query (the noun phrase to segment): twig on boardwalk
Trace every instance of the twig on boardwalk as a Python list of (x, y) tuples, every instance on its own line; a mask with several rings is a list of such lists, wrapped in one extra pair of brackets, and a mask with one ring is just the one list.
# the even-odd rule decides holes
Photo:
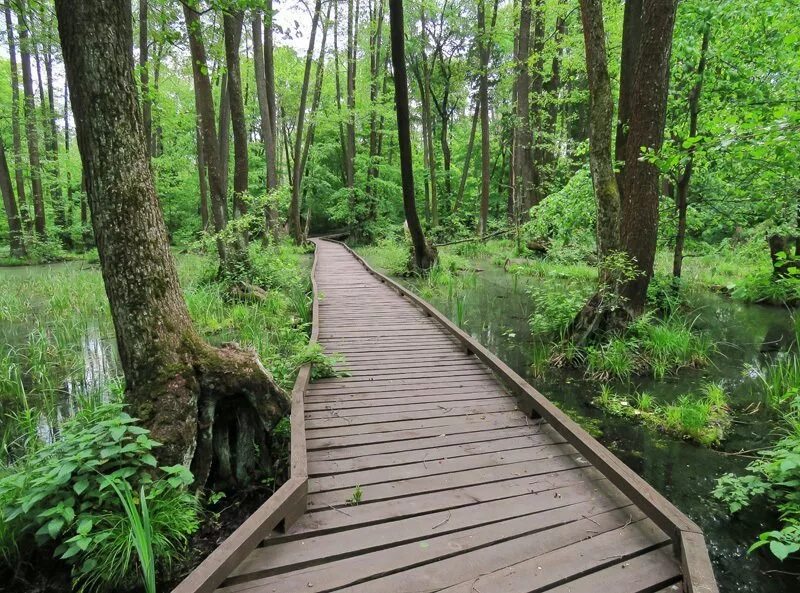
[(448, 516), (443, 520), (432, 527), (431, 529), (434, 530), (441, 526), (445, 524), (450, 520), (451, 516), (451, 512), (449, 510), (448, 512)]
[(590, 521), (599, 527), (601, 527), (601, 525), (596, 521), (590, 517), (589, 517), (586, 515), (582, 515), (583, 518), (589, 521)]
[(343, 514), (349, 517), (353, 517), (352, 516), (351, 514), (346, 512), (341, 509), (335, 507), (330, 504), (327, 504), (328, 507), (333, 510)]

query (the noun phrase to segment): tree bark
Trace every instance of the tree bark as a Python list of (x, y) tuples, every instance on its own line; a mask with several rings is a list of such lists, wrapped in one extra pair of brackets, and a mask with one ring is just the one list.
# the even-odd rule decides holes
[(427, 178), (429, 202), (430, 222), (435, 228), (439, 223), (438, 189), (437, 184), (437, 162), (433, 138), (434, 134), (431, 104), (431, 93), (430, 70), (427, 54), (428, 37), (427, 32), (427, 21), (424, 2), (421, 6), (421, 70), (418, 77), (422, 108), (423, 140), (425, 144), (426, 164), (428, 171)]
[(615, 158), (618, 168), (618, 184), (620, 188), (620, 192), (624, 191), (623, 183), (627, 140), (629, 132), (635, 86), (635, 79), (641, 44), (642, 30), (643, 25), (642, 18), (645, 0), (627, 0), (625, 4), (623, 19), (623, 32), (620, 71), (620, 81), (615, 148)]
[(19, 114), (19, 93), (18, 70), (11, 7), (11, 0), (6, 0), (4, 9), (9, 51), (10, 73), (12, 97), (12, 110), (11, 114), (12, 132), (12, 142), (14, 165), (15, 181), (21, 216), (24, 221), (26, 219), (25, 212), (27, 208), (25, 182), (23, 168)]
[(216, 243), (222, 270), (226, 270), (233, 263), (227, 244), (220, 235), (227, 225), (226, 194), (226, 185), (222, 177), (218, 140), (215, 127), (214, 107), (211, 84), (209, 79), (205, 47), (203, 41), (199, 14), (187, 5), (183, 4), (183, 12), (189, 40), (195, 91), (195, 107), (201, 123), (202, 137), (211, 201), (211, 210), (215, 233), (217, 234)]
[[(266, 79), (265, 55), (267, 50), (262, 46), (262, 18), (261, 11), (255, 10), (253, 16), (252, 31), (253, 39), (254, 64), (256, 87), (260, 117), (260, 127), (262, 139), (264, 144), (266, 175), (266, 189), (268, 194), (272, 194), (277, 188), (277, 168), (275, 146), (275, 140)], [(275, 234), (278, 228), (278, 213), (270, 198), (265, 209), (265, 217), (267, 228)]]
[(476, 101), (468, 143), (458, 191), (453, 207), (453, 213), (457, 212), (462, 202), (472, 160), (472, 155), (477, 126), (481, 110), (480, 101)]
[(226, 70), (220, 77), (219, 100), (219, 110), (218, 141), (217, 145), (219, 154), (219, 161), (221, 180), (227, 196), (229, 176), (230, 136), (231, 126), (230, 97), (228, 90), (228, 74)]
[(25, 0), (20, 0), (19, 8), (21, 65), (23, 77), (24, 110), (29, 158), (29, 164), (34, 215), (34, 230), (39, 239), (46, 239), (46, 225), (41, 174), (41, 169), (36, 111), (31, 63), (31, 57), (28, 19)]
[[(688, 197), (696, 149), (696, 145), (692, 144), (688, 150), (686, 163), (676, 185), (676, 206), (678, 217), (675, 248), (673, 262), (673, 278), (681, 278), (683, 255), (686, 233)], [(689, 112), (689, 139), (697, 137), (700, 101), (710, 39), (710, 23), (704, 24), (699, 61), (695, 74), (695, 81), (690, 91), (688, 100)]]
[(653, 153), (659, 152), (663, 142), (669, 82), (669, 66), (674, 25), (678, 0), (645, 0), (642, 24), (641, 45), (637, 65), (628, 134), (625, 144), (625, 167), (621, 189), (621, 239), (628, 256), (635, 262), (638, 275), (623, 287), (622, 294), (631, 313), (636, 317), (644, 311), (649, 282), (652, 276), (657, 239), (660, 173), (655, 163), (640, 158), (642, 148)]
[[(379, 97), (381, 70), (385, 63), (382, 52), (382, 38), (385, 0), (374, 0), (374, 8), (371, 12), (370, 59), (370, 123), (369, 146), (369, 164), (367, 174), (367, 199), (365, 221), (365, 230), (376, 221), (378, 197), (377, 193), (378, 163), (380, 148), (379, 136), (380, 132), (377, 106)], [(372, 239), (372, 233), (366, 231), (364, 238), (367, 242)]]
[(11, 257), (22, 258), (26, 256), (26, 252), (23, 235), (23, 231), (12, 183), (11, 175), (9, 169), (4, 146), (0, 138), (0, 193), (2, 193), (3, 203), (9, 229), (9, 239), (10, 253)]
[(478, 28), (479, 36), (478, 49), (480, 66), (479, 83), (479, 93), (481, 136), (481, 193), (478, 234), (482, 236), (486, 234), (488, 225), (489, 198), (490, 186), (490, 148), (488, 78), (489, 52), (488, 33), (486, 25), (485, 0), (479, 0), (478, 7)]
[(356, 201), (355, 182), (355, 100), (356, 68), (358, 4), (357, 0), (354, 8), (354, 0), (348, 0), (347, 42), (346, 87), (346, 116), (344, 128), (345, 133), (344, 138), (346, 146), (345, 157), (345, 185), (347, 189), (350, 211), (353, 218), (351, 228), (358, 241), (363, 229), (363, 216)]
[(309, 43), (305, 63), (303, 83), (301, 91), (299, 109), (294, 142), (292, 192), (289, 213), (289, 225), (290, 233), (297, 244), (301, 244), (304, 240), (302, 224), (300, 214), (300, 204), (302, 180), (302, 145), (304, 130), (306, 108), (317, 26), (319, 22), (321, 9), (321, 0), (316, 0), (312, 21)]
[(202, 340), (193, 327), (181, 291), (149, 165), (133, 73), (133, 60), (130, 50), (132, 31), (130, 4), (97, 0), (56, 0), (56, 9), (78, 140), (104, 280), (114, 321), (120, 358), (126, 379), (126, 394), (133, 412), (163, 445), (154, 451), (162, 464), (190, 463), (197, 485), (203, 485), (212, 474), (221, 482), (247, 482), (258, 469), (265, 469), (269, 448), (269, 434), (277, 420), (289, 412), (288, 396), (276, 387), (254, 353), (230, 346), (215, 350)]
[(142, 101), (142, 116), (144, 133), (147, 141), (146, 146), (149, 157), (151, 152), (152, 124), (152, 102), (149, 89), (148, 36), (148, 0), (139, 0), (139, 66), (140, 82)]
[(427, 243), (418, 216), (415, 199), (411, 143), (408, 92), (408, 83), (405, 58), (403, 0), (389, 0), (391, 50), (394, 75), (395, 101), (397, 119), (404, 211), (414, 251), (413, 264), (417, 271), (426, 271), (435, 264), (437, 256), (435, 249)]
[(205, 150), (203, 143), (202, 126), (200, 116), (196, 115), (196, 157), (198, 172), (199, 196), (200, 197), (199, 210), (201, 217), (202, 232), (206, 232), (209, 228), (209, 212), (208, 185), (206, 173)]
[(227, 74), (227, 86), (230, 114), (233, 132), (234, 156), (233, 201), (234, 218), (239, 218), (247, 212), (247, 208), (244, 198), (248, 191), (248, 170), (247, 126), (243, 99), (239, 53), (243, 23), (243, 11), (237, 10), (224, 14), (223, 19), (224, 38)]

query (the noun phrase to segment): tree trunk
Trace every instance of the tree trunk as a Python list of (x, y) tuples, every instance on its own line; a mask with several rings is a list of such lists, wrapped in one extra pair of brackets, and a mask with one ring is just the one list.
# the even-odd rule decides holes
[(408, 92), (408, 84), (405, 57), (403, 4), (402, 0), (389, 0), (389, 12), (392, 61), (394, 74), (395, 100), (400, 158), (404, 211), (414, 251), (413, 265), (417, 271), (426, 271), (435, 264), (437, 256), (435, 249), (427, 243), (418, 216), (415, 199), (411, 143)]
[(211, 209), (215, 232), (217, 235), (216, 242), (222, 270), (227, 270), (232, 263), (232, 256), (229, 252), (228, 246), (220, 235), (227, 225), (226, 196), (226, 186), (223, 180), (220, 164), (220, 154), (218, 150), (218, 140), (215, 128), (214, 106), (204, 43), (202, 38), (201, 25), (198, 13), (187, 5), (183, 4), (183, 11), (190, 47), (195, 93), (195, 107), (201, 123), (202, 137), (211, 201)]
[[(243, 12), (239, 10), (224, 13), (223, 22), (227, 76), (227, 85), (230, 114), (233, 132), (234, 154), (233, 205), (234, 218), (239, 218), (247, 212), (247, 208), (244, 198), (248, 191), (248, 169), (247, 126), (243, 99), (239, 53), (243, 23)], [(246, 234), (240, 235), (245, 238)]]
[(221, 180), (227, 197), (229, 165), (230, 141), (231, 116), (230, 107), (230, 96), (228, 90), (228, 72), (224, 71), (220, 79), (219, 119), (218, 133), (219, 132), (217, 145), (219, 154), (219, 163)]
[(316, 31), (320, 17), (321, 5), (321, 0), (316, 0), (312, 21), (309, 43), (305, 63), (303, 83), (300, 99), (299, 109), (294, 141), (292, 193), (289, 214), (289, 225), (290, 233), (297, 244), (301, 244), (304, 240), (302, 224), (300, 214), (300, 203), (302, 180), (302, 146), (308, 90), (312, 65)]
[(432, 226), (437, 227), (439, 223), (438, 192), (436, 171), (437, 167), (437, 162), (433, 138), (434, 134), (431, 104), (431, 93), (430, 70), (427, 54), (427, 23), (425, 5), (421, 3), (421, 76), (419, 80), (422, 107), (423, 127), (423, 138), (426, 146), (428, 175), (427, 174), (430, 213)]
[(462, 202), (471, 164), (477, 126), (481, 110), (480, 101), (476, 101), (468, 143), (458, 191), (452, 210), (454, 214), (457, 212)]
[[(272, 129), (272, 133), (273, 143), (267, 149), (269, 153), (267, 158), (271, 158), (273, 162), (277, 163), (277, 141), (278, 137), (277, 110), (275, 87), (273, 45), (273, 21), (274, 13), (272, 0), (265, 0), (264, 27), (264, 58), (265, 80), (270, 118)], [(276, 175), (275, 187), (281, 184)]]
[(24, 108), (29, 159), (29, 164), (34, 215), (34, 229), (39, 239), (46, 239), (46, 226), (40, 162), (38, 132), (31, 63), (31, 59), (28, 17), (26, 13), (26, 4), (24, 0), (20, 0), (19, 7), (21, 68), (23, 76)]
[(536, 59), (533, 68), (533, 74), (531, 87), (535, 97), (535, 108), (530, 119), (529, 129), (535, 134), (531, 151), (531, 190), (530, 194), (531, 206), (535, 205), (541, 202), (545, 195), (543, 166), (544, 167), (545, 144), (543, 131), (544, 93), (544, 80), (543, 76), (545, 40), (544, 23), (544, 0), (536, 0), (533, 15), (533, 41), (531, 45), (531, 52)]
[[(376, 181), (378, 177), (379, 139), (380, 132), (377, 106), (380, 88), (379, 81), (384, 63), (382, 51), (382, 37), (385, 0), (374, 0), (374, 7), (371, 18), (370, 53), (370, 114), (369, 157), (366, 212), (365, 219), (365, 230), (377, 220), (377, 208), (378, 198)], [(372, 233), (367, 230), (364, 239), (369, 242), (372, 238)]]
[(358, 4), (357, 0), (354, 8), (354, 0), (348, 0), (347, 44), (346, 85), (346, 117), (344, 129), (346, 133), (344, 137), (346, 146), (345, 157), (345, 183), (348, 193), (348, 198), (351, 215), (353, 219), (351, 227), (358, 240), (363, 226), (363, 217), (356, 202), (355, 183), (355, 96), (357, 37)]
[[(254, 10), (252, 26), (255, 78), (260, 117), (260, 127), (262, 139), (264, 145), (266, 172), (266, 189), (268, 194), (272, 194), (277, 188), (277, 170), (274, 133), (266, 80), (265, 54), (267, 50), (262, 45), (262, 16), (260, 10)], [(267, 228), (275, 234), (278, 228), (278, 212), (270, 198), (264, 212)]]
[(642, 148), (654, 153), (660, 152), (663, 141), (669, 82), (669, 66), (677, 0), (646, 0), (642, 24), (641, 46), (637, 66), (628, 135), (625, 148), (625, 169), (621, 192), (621, 208), (622, 212), (621, 233), (622, 242), (628, 255), (636, 264), (638, 276), (623, 286), (622, 294), (630, 311), (636, 316), (644, 311), (649, 282), (652, 276), (657, 239), (660, 173), (656, 164), (640, 158)]
[(488, 225), (489, 196), (490, 188), (490, 146), (488, 81), (489, 47), (487, 35), (485, 8), (485, 0), (479, 0), (478, 7), (478, 28), (479, 36), (478, 48), (480, 65), (479, 86), (480, 119), (481, 127), (481, 195), (478, 234), (482, 236), (486, 234)]
[(4, 9), (9, 51), (10, 73), (12, 96), (12, 109), (11, 116), (15, 181), (21, 216), (23, 220), (30, 219), (25, 213), (27, 208), (26, 195), (22, 156), (19, 114), (19, 93), (18, 72), (15, 41), (13, 31), (12, 13), (10, 8), (11, 0), (6, 0)]
[(642, 19), (644, 0), (627, 0), (625, 4), (623, 20), (623, 30), (620, 73), (620, 81), (615, 148), (615, 160), (618, 164), (618, 172), (617, 176), (620, 192), (625, 191), (623, 183), (627, 140), (629, 132), (636, 73), (640, 50), (643, 24)]
[[(328, 31), (330, 21), (331, 3), (327, 8), (325, 17), (322, 27), (322, 36), (319, 57), (317, 63), (310, 115), (309, 123), (304, 144), (303, 145), (301, 160), (301, 172), (303, 176), (306, 174), (306, 168), (310, 150), (313, 145), (316, 127), (316, 115), (321, 99), (323, 79), (325, 64), (325, 55)], [(308, 228), (308, 221), (305, 226)]]
[(130, 46), (132, 35), (131, 14), (123, 2), (106, 2), (102, 0), (57, 0), (56, 8), (67, 76), (71, 93), (78, 140), (106, 291), (111, 305), (121, 363), (126, 376), (126, 393), (133, 413), (163, 445), (154, 451), (162, 464), (190, 463), (198, 486), (211, 476), (222, 482), (248, 482), (259, 469), (266, 470), (269, 453), (269, 435), (276, 422), (290, 410), (288, 396), (276, 386), (253, 352), (230, 346), (215, 350), (201, 339), (193, 327), (181, 291), (149, 165), (141, 121)]
[[(686, 233), (688, 197), (690, 183), (693, 170), (694, 156), (697, 147), (693, 143), (688, 150), (687, 160), (683, 171), (677, 183), (676, 190), (676, 206), (678, 217), (676, 239), (673, 262), (673, 278), (681, 278), (683, 254)], [(695, 75), (695, 82), (690, 91), (688, 100), (689, 110), (689, 139), (697, 137), (700, 101), (710, 39), (710, 24), (706, 23), (704, 27), (699, 60)]]
[(202, 231), (206, 232), (209, 228), (208, 188), (206, 172), (205, 152), (205, 148), (203, 144), (202, 127), (200, 116), (196, 115), (196, 142), (198, 177), (200, 200), (199, 209), (201, 217)]
[(0, 138), (0, 193), (2, 193), (3, 203), (9, 229), (9, 239), (10, 253), (11, 257), (20, 258), (25, 257), (26, 253), (24, 242), (22, 225), (14, 193), (10, 172), (8, 166), (5, 149)]
[[(337, 108), (339, 139), (341, 152), (342, 178), (345, 187), (350, 191), (348, 183), (348, 172), (347, 167), (349, 162), (348, 151), (348, 145), (345, 138), (344, 125), (344, 118), (342, 108), (342, 96), (340, 76), (339, 51), (338, 46), (338, 25), (339, 21), (338, 2), (334, 2), (334, 20), (335, 24), (334, 45), (334, 62), (335, 82), (336, 104)], [(348, 225), (352, 228), (354, 225), (355, 219), (351, 211)]]
[(526, 213), (534, 203), (533, 182), (532, 132), (530, 122), (530, 91), (531, 87), (530, 70), (530, 38), (532, 17), (531, 0), (520, 0), (520, 18), (515, 61), (517, 73), (515, 83), (516, 108), (514, 164), (515, 171), (514, 175), (515, 197), (518, 213)]
[(46, 41), (43, 47), (44, 51), (44, 60), (47, 91), (47, 103), (48, 131), (46, 144), (48, 155), (50, 179), (50, 188), (51, 202), (54, 212), (54, 222), (59, 231), (59, 236), (62, 247), (69, 250), (73, 248), (73, 244), (70, 229), (67, 218), (67, 206), (62, 191), (59, 158), (58, 128), (56, 118), (55, 100), (53, 78), (53, 51), (50, 39), (50, 23), (47, 24), (48, 29), (43, 33)]
[(152, 102), (149, 89), (148, 38), (148, 0), (139, 0), (139, 55), (140, 83), (142, 102), (142, 114), (143, 126), (146, 142), (146, 148), (150, 157), (151, 149), (152, 127), (152, 111), (151, 106)]

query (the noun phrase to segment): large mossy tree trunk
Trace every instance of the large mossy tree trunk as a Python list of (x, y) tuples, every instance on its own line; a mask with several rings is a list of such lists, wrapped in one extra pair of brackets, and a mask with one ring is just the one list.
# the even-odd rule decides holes
[(276, 386), (254, 353), (231, 345), (219, 349), (209, 346), (194, 330), (181, 290), (153, 180), (139, 108), (131, 51), (132, 21), (130, 3), (99, 0), (56, 0), (56, 11), (85, 182), (106, 292), (110, 303), (120, 358), (126, 380), (126, 394), (133, 412), (163, 445), (156, 452), (161, 464), (189, 463), (199, 486), (212, 477), (217, 483), (246, 482), (269, 463), (269, 442), (272, 426), (289, 411), (288, 396)]
[[(607, 332), (621, 329), (644, 311), (649, 282), (653, 272), (658, 224), (659, 174), (656, 164), (641, 158), (641, 151), (658, 152), (662, 146), (667, 105), (670, 55), (677, 0), (643, 0), (641, 14), (629, 12), (639, 3), (635, 0), (626, 7), (622, 62), (621, 93), (631, 94), (620, 98), (619, 116), (630, 123), (617, 131), (616, 151), (624, 150), (625, 162), (622, 172), (615, 176), (610, 145), (613, 109), (607, 63), (601, 0), (581, 0), (590, 100), (590, 163), (597, 205), (597, 237), (600, 268), (598, 291), (591, 297), (572, 325), (570, 335), (579, 343), (590, 341)], [(633, 269), (628, 271), (613, 256), (615, 252), (623, 252)], [(633, 38), (639, 47), (632, 48)]]
[(395, 103), (397, 120), (404, 212), (413, 247), (413, 263), (415, 270), (424, 272), (435, 264), (437, 257), (436, 250), (427, 243), (419, 218), (416, 206), (413, 173), (413, 165), (411, 145), (407, 68), (406, 68), (403, 7), (402, 0), (389, 0), (389, 14), (392, 64), (394, 73)]

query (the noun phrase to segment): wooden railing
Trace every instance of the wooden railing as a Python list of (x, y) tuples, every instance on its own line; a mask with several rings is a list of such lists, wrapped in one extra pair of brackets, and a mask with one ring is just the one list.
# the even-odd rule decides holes
[[(307, 453), (305, 435), (304, 395), (311, 376), (311, 364), (307, 363), (300, 368), (291, 393), (290, 478), (174, 589), (171, 593), (210, 593), (217, 589), (231, 572), (265, 539), (278, 527), (286, 529), (305, 512), (307, 502), (308, 482)], [(315, 275), (318, 258), (315, 252), (311, 273), (312, 285), (312, 323), (310, 342), (315, 343), (319, 334), (317, 288)]]
[(719, 593), (702, 531), (695, 523), (558, 408), (491, 352), (459, 328), (430, 304), (406, 288), (375, 270), (348, 246), (338, 241), (332, 241), (344, 246), (364, 267), (369, 273), (417, 306), (430, 317), (434, 318), (462, 344), (467, 352), (475, 355), (487, 365), (503, 381), (516, 397), (521, 410), (545, 419), (552, 426), (611, 482), (648, 515), (671, 538), (676, 556), (680, 560), (687, 593)]

